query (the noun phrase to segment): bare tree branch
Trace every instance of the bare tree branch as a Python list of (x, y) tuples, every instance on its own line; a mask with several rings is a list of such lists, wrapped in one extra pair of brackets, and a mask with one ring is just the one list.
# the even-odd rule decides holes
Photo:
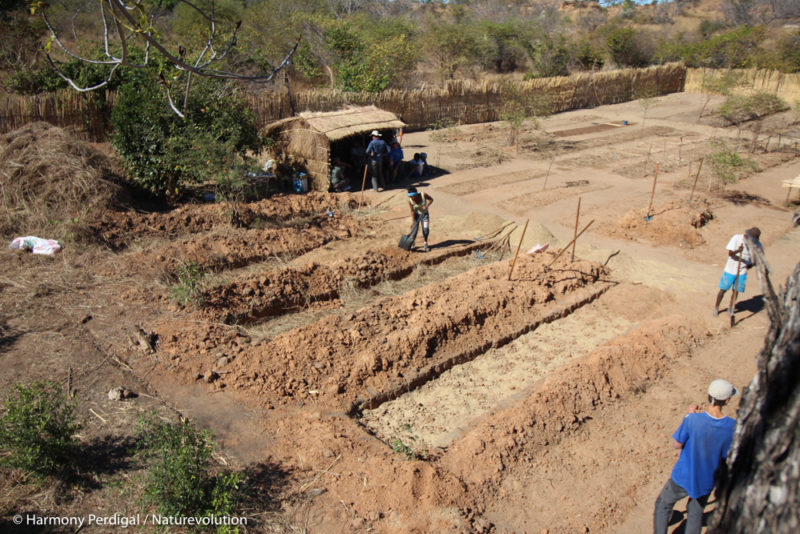
[[(299, 38), (283, 60), (271, 71), (256, 75), (249, 75), (223, 70), (217, 67), (237, 45), (237, 36), (242, 21), (233, 22), (229, 38), (222, 41), (218, 29), (219, 21), (212, 1), (209, 13), (188, 0), (178, 0), (203, 17), (209, 24), (206, 42), (201, 50), (192, 61), (183, 46), (179, 46), (177, 53), (170, 51), (155, 33), (150, 15), (146, 13), (140, 0), (100, 0), (99, 16), (102, 20), (103, 30), (103, 47), (105, 59), (90, 59), (70, 50), (62, 41), (47, 15), (48, 4), (40, 1), (31, 6), (34, 11), (38, 11), (51, 35), (50, 40), (45, 47), (45, 54), (49, 63), (59, 77), (66, 81), (73, 89), (82, 92), (94, 91), (108, 85), (119, 67), (144, 68), (149, 64), (151, 48), (161, 54), (177, 71), (170, 81), (162, 75), (162, 81), (167, 91), (168, 104), (175, 113), (183, 117), (186, 109), (193, 74), (205, 77), (264, 83), (271, 81), (280, 71), (288, 65), (300, 42)], [(82, 86), (61, 70), (51, 54), (51, 44), (55, 42), (65, 55), (84, 64), (107, 65), (111, 67), (105, 80), (94, 85)], [(184, 76), (183, 86), (183, 113), (175, 104), (170, 93), (171, 85)], [(146, 53), (141, 64), (130, 62), (130, 48), (133, 43), (141, 43)], [(118, 58), (112, 51), (112, 41), (117, 41), (122, 55)], [(110, 25), (107, 16), (112, 18)]]

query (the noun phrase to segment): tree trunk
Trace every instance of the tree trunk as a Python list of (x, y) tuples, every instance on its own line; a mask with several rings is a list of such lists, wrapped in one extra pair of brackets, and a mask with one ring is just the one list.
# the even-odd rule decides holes
[(717, 487), (718, 503), (708, 533), (779, 533), (800, 532), (800, 385), (800, 263), (796, 266), (786, 285), (786, 289), (779, 295), (775, 294), (768, 277), (768, 269), (760, 252), (756, 252), (758, 273), (771, 323), (764, 347), (757, 358), (758, 372), (744, 392), (737, 416), (737, 425), (728, 461), (728, 469)]

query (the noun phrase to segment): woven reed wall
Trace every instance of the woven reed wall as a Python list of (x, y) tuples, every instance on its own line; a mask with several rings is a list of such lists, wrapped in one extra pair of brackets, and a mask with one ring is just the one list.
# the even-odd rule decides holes
[[(431, 87), (411, 91), (389, 90), (378, 93), (348, 93), (330, 89), (302, 91), (293, 94), (291, 103), (287, 93), (272, 91), (246, 97), (261, 127), (280, 119), (292, 116), (292, 102), (296, 111), (333, 111), (348, 105), (373, 105), (399, 115), (413, 131), (446, 122), (465, 124), (497, 121), (504, 98), (502, 84), (453, 81), (442, 87)], [(518, 83), (517, 88), (532, 99), (539, 98), (549, 103), (551, 113), (629, 101), (644, 93), (651, 96), (683, 91), (686, 69), (677, 63), (648, 68), (577, 74), (567, 77), (539, 79)], [(107, 135), (109, 111), (116, 100), (115, 92), (102, 95), (76, 93), (70, 89), (46, 95), (27, 97), (12, 95), (0, 96), (0, 133), (11, 131), (28, 122), (43, 120), (71, 130), (89, 140), (103, 140)], [(103, 95), (109, 105), (102, 106)]]
[[(737, 92), (766, 92), (774, 94), (791, 104), (800, 101), (800, 73), (787, 74), (772, 70), (738, 69), (734, 72), (741, 73), (743, 84), (734, 91)], [(685, 92), (702, 93), (703, 81), (710, 76), (716, 76), (725, 71), (712, 69), (687, 69)]]
[[(389, 90), (378, 93), (349, 92), (327, 89), (295, 92), (291, 102), (287, 93), (268, 93), (248, 96), (248, 102), (262, 127), (270, 123), (292, 115), (292, 104), (297, 112), (308, 111), (333, 111), (348, 105), (360, 106), (373, 105), (396, 114), (414, 130), (422, 129), (448, 121), (463, 124), (497, 121), (504, 100), (503, 85), (496, 83), (480, 83), (464, 81), (451, 81), (443, 87), (433, 87), (409, 91)], [(531, 98), (541, 98), (550, 104), (550, 113), (554, 113), (628, 101), (645, 94), (652, 96), (683, 91), (686, 68), (676, 63), (662, 66), (594, 73), (585, 73), (564, 77), (537, 79), (516, 84), (517, 89)]]
[(79, 93), (71, 89), (64, 89), (52, 93), (30, 96), (9, 95), (5, 94), (0, 95), (0, 134), (12, 131), (30, 122), (44, 121), (71, 131), (79, 138), (94, 141), (102, 141), (106, 139), (109, 128), (110, 111), (116, 101), (116, 92), (99, 92)]

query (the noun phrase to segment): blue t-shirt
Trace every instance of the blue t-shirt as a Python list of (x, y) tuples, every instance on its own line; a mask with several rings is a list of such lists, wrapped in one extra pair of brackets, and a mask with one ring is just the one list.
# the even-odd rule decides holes
[(389, 158), (393, 166), (399, 162), (403, 160), (404, 155), (401, 147), (392, 148), (389, 154)]
[(735, 424), (735, 420), (729, 417), (724, 417), (717, 419), (705, 412), (686, 415), (677, 431), (673, 434), (673, 438), (683, 445), (679, 459), (673, 469), (671, 476), (672, 480), (686, 491), (691, 498), (698, 498), (709, 494), (714, 486), (714, 474), (721, 460), (726, 459), (732, 441)]
[(366, 152), (367, 156), (374, 160), (378, 160), (388, 153), (388, 145), (381, 138), (376, 138), (371, 141), (366, 148)]

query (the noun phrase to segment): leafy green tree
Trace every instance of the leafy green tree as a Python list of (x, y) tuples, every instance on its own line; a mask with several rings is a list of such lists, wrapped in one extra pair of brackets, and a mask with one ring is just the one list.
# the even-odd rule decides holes
[(711, 99), (715, 95), (721, 95), (728, 96), (741, 82), (741, 75), (737, 72), (728, 70), (721, 73), (712, 73), (704, 77), (701, 86), (702, 91), (706, 94), (706, 98), (698, 114), (697, 120), (699, 121)]
[(586, 69), (601, 68), (604, 62), (602, 53), (590, 40), (583, 38), (572, 45), (572, 61), (577, 64), (580, 68)]
[(187, 104), (184, 118), (179, 117), (164, 106), (155, 72), (125, 84), (120, 88), (118, 101), (112, 112), (113, 135), (112, 143), (122, 156), (131, 177), (145, 190), (157, 196), (174, 198), (180, 195), (188, 184), (216, 180), (231, 170), (245, 155), (248, 150), (258, 152), (262, 145), (255, 119), (231, 86), (220, 81), (199, 79)]
[(532, 65), (531, 72), (532, 77), (545, 77), (564, 76), (568, 74), (568, 68), (571, 58), (571, 51), (566, 39), (562, 34), (553, 38), (548, 35), (544, 34), (534, 42), (527, 43), (526, 48)]
[(514, 72), (525, 62), (525, 51), (520, 44), (526, 40), (518, 24), (513, 21), (496, 22), (490, 21), (483, 21), (479, 28), (484, 44), (483, 48), (484, 66), (498, 73)]
[[(337, 83), (344, 91), (359, 91), (378, 92), (392, 86), (400, 86), (417, 65), (418, 53), (410, 27), (395, 19), (369, 24), (359, 19), (359, 24), (353, 24), (340, 20), (323, 20), (325, 45), (332, 57), (331, 63)], [(369, 28), (358, 28), (361, 24)]]
[(424, 37), (424, 45), (432, 57), (442, 80), (449, 80), (454, 78), (456, 73), (461, 69), (475, 64), (481, 54), (481, 48), (480, 39), (472, 27), (460, 24), (435, 23), (429, 27)]
[(620, 66), (635, 67), (639, 67), (647, 65), (649, 61), (647, 46), (643, 41), (643, 36), (640, 31), (632, 27), (617, 27), (606, 30), (605, 35), (605, 43), (609, 54), (614, 63)]
[(793, 73), (800, 72), (800, 30), (789, 35), (786, 35), (779, 39), (777, 46), (777, 54), (781, 61), (779, 68), (784, 72)]

